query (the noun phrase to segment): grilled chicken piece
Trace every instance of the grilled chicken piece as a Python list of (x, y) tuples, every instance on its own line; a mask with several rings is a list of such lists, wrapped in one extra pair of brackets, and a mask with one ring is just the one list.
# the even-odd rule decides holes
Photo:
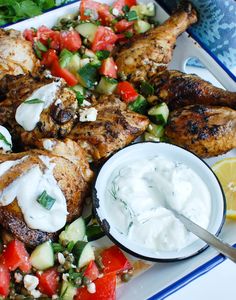
[(143, 80), (147, 80), (147, 78), (167, 68), (167, 64), (171, 61), (173, 50), (177, 37), (189, 27), (189, 26), (197, 21), (196, 11), (192, 7), (190, 3), (187, 3), (185, 7), (180, 9), (161, 25), (148, 31), (140, 36), (135, 36), (131, 42), (116, 52), (116, 62), (119, 72), (123, 78), (135, 82)]
[[(6, 127), (11, 133), (14, 141), (22, 139), (25, 143), (32, 139), (37, 139), (47, 137), (63, 138), (70, 132), (76, 118), (76, 112), (78, 107), (78, 103), (74, 92), (68, 88), (66, 88), (66, 83), (62, 80), (60, 80), (60, 85), (57, 91), (55, 99), (49, 107), (44, 109), (40, 115), (40, 119), (35, 128), (31, 131), (26, 131), (16, 122), (15, 115), (17, 107), (33, 94), (33, 92), (46, 85), (58, 80), (54, 78), (46, 78), (40, 74), (36, 76), (29, 74), (23, 75), (14, 76), (8, 75), (0, 80), (0, 98), (3, 102), (0, 102), (0, 124)], [(36, 104), (27, 104), (32, 107)]]
[(236, 111), (230, 108), (226, 107), (195, 105), (187, 106), (171, 112), (169, 119), (169, 122), (165, 129), (165, 133), (170, 142), (183, 147), (193, 152), (203, 158), (215, 156), (222, 154), (236, 147)]
[(90, 156), (90, 159), (96, 162), (107, 157), (114, 152), (122, 148), (133, 141), (145, 131), (149, 123), (148, 119), (144, 116), (128, 110), (126, 104), (113, 95), (111, 96), (104, 96), (100, 98), (97, 104), (93, 106), (97, 111), (97, 117), (96, 121), (90, 122), (79, 122), (72, 130), (68, 137), (69, 138), (75, 141), (85, 149)]
[(7, 74), (15, 75), (22, 74), (30, 72), (35, 72), (38, 68), (40, 64), (33, 51), (32, 44), (24, 39), (21, 32), (12, 29), (8, 30), (0, 29), (0, 78)]
[(173, 70), (166, 70), (155, 75), (151, 78), (150, 82), (154, 87), (154, 96), (150, 96), (148, 100), (153, 103), (163, 102), (167, 103), (168, 107), (172, 110), (181, 107), (189, 105), (198, 104), (218, 106), (225, 106), (230, 107), (236, 109), (236, 92), (232, 92), (221, 89), (214, 86), (210, 83), (193, 74), (186, 74), (179, 71)]
[[(52, 151), (51, 152), (44, 150), (31, 150), (31, 151), (14, 154), (0, 154), (0, 163), (11, 160), (12, 161), (26, 157), (20, 163), (12, 167), (0, 176), (0, 196), (2, 191), (23, 174), (31, 169), (33, 166), (38, 165), (43, 172), (47, 167), (43, 161), (38, 157), (42, 155), (49, 157), (51, 163), (55, 164), (53, 170), (53, 174), (58, 184), (66, 199), (68, 215), (67, 216), (67, 221), (70, 222), (81, 214), (83, 201), (87, 193), (93, 174), (85, 158), (84, 150), (74, 142), (70, 140), (65, 140), (65, 142), (54, 140), (47, 140), (47, 145), (50, 141), (53, 146), (51, 147)], [(29, 228), (24, 219), (24, 217), (16, 199), (11, 204), (4, 206), (0, 206), (0, 221), (1, 225), (18, 239), (30, 246), (35, 246), (49, 239), (55, 239), (58, 234), (53, 232), (50, 233), (39, 230)]]

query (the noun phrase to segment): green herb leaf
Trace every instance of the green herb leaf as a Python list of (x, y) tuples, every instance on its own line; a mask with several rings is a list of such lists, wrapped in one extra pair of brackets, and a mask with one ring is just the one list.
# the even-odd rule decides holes
[(126, 5), (122, 7), (122, 10), (125, 14), (128, 13), (130, 9), (128, 5)]
[(75, 244), (73, 241), (70, 241), (67, 246), (67, 250), (70, 252), (71, 252)]
[(124, 33), (125, 37), (127, 38), (131, 38), (133, 35), (133, 33), (129, 31), (125, 32)]
[(0, 133), (0, 140), (2, 140), (5, 144), (11, 148), (12, 148), (12, 144), (10, 144), (2, 133)]
[(86, 229), (86, 233), (88, 241), (92, 241), (100, 238), (105, 235), (104, 234), (104, 233), (99, 225), (93, 224), (92, 225), (88, 225)]
[(36, 104), (43, 103), (45, 102), (37, 98), (33, 99), (26, 100), (25, 99), (24, 104)]
[(154, 94), (154, 87), (152, 85), (145, 81), (143, 81), (140, 86), (140, 93), (145, 96), (145, 97), (150, 96)]
[(34, 43), (34, 47), (36, 47), (40, 50), (44, 52), (46, 52), (48, 50), (46, 46), (39, 41), (37, 41)]
[(129, 10), (128, 14), (127, 12), (125, 16), (128, 21), (133, 21), (138, 19), (138, 15), (137, 15), (136, 11), (131, 10), (130, 12)]
[(103, 60), (109, 57), (110, 53), (110, 51), (106, 50), (99, 50), (101, 51), (97, 51), (96, 54), (96, 55), (99, 60)]
[(42, 205), (45, 209), (50, 210), (54, 204), (56, 200), (56, 199), (53, 198), (49, 195), (48, 195), (46, 191), (43, 191), (41, 195), (38, 197), (37, 202)]
[(61, 244), (57, 243), (53, 243), (52, 245), (54, 253), (60, 252), (64, 251), (64, 248)]
[(77, 100), (79, 105), (83, 105), (82, 104), (84, 100), (84, 94), (83, 96), (80, 92), (76, 92), (75, 90)]

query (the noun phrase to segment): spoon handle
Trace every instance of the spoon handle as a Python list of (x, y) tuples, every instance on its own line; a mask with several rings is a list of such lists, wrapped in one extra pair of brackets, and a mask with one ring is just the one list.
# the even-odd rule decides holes
[(193, 233), (208, 244), (215, 248), (216, 249), (234, 262), (236, 263), (236, 248), (233, 247), (226, 243), (222, 241), (214, 235), (212, 234), (208, 231), (204, 229), (183, 215), (178, 213), (178, 212), (172, 210), (175, 215), (185, 226), (189, 231)]

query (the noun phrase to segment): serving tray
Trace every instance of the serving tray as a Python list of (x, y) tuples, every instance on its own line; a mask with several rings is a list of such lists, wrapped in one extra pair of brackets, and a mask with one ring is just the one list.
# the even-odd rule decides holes
[[(163, 299), (175, 291), (211, 269), (223, 261), (224, 257), (220, 255), (212, 248), (209, 248), (202, 253), (192, 258), (180, 262), (170, 263), (155, 263), (144, 272), (129, 282), (119, 287), (117, 293), (117, 299), (128, 300), (133, 299), (138, 300), (149, 299)], [(186, 71), (186, 63), (190, 58), (195, 57), (199, 59), (221, 84), (225, 88), (232, 91), (236, 91), (236, 83), (224, 67), (215, 60), (211, 53), (210, 49), (205, 50), (192, 38), (186, 32), (178, 38), (172, 61), (169, 67), (171, 69), (177, 69), (182, 71)], [(58, 18), (66, 14), (78, 11), (79, 5), (79, 1), (74, 1), (73, 3), (54, 9), (39, 16), (9, 26), (6, 28), (12, 28), (23, 31), (24, 29), (32, 27), (38, 27), (43, 24), (50, 27), (54, 25)], [(235, 234), (236, 230), (236, 222), (225, 221), (220, 237), (230, 244), (234, 244), (236, 240)], [(157, 11), (157, 20), (161, 22), (168, 18), (168, 14), (162, 9), (160, 5), (156, 3)], [(205, 160), (210, 165), (225, 157), (236, 156), (236, 150), (233, 150), (225, 155)], [(94, 242), (95, 246), (103, 247), (112, 244), (106, 236)], [(103, 0), (99, 2), (110, 3)], [(151, 2), (149, 1), (141, 1), (144, 2)]]

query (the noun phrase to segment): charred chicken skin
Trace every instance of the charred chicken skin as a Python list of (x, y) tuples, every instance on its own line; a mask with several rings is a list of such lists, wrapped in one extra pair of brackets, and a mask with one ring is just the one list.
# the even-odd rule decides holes
[(167, 104), (170, 110), (174, 110), (174, 109), (189, 105), (198, 104), (215, 106), (225, 106), (230, 107), (236, 109), (236, 93), (228, 91), (218, 88), (214, 86), (210, 83), (193, 74), (186, 74), (179, 71), (173, 70), (166, 70), (153, 76), (150, 81), (154, 88), (154, 96), (150, 97), (149, 101), (153, 103), (164, 102)]
[[(45, 150), (33, 150), (26, 152), (7, 154), (0, 154), (0, 164), (1, 164), (7, 161), (13, 161), (21, 159), (21, 162), (13, 166), (1, 175), (0, 186), (0, 195), (13, 183), (24, 174), (37, 165), (43, 173), (47, 167), (44, 162), (39, 158), (42, 156), (47, 157), (54, 166), (53, 171), (53, 175), (66, 200), (67, 209), (68, 213), (67, 217), (67, 221), (70, 222), (81, 214), (83, 201), (88, 191), (93, 174), (89, 167), (88, 163), (85, 159), (85, 155), (83, 149), (74, 142), (69, 140), (63, 142), (56, 140), (50, 141), (53, 145), (50, 152)], [(16, 238), (33, 247), (49, 239), (55, 239), (58, 233), (56, 232), (47, 232), (35, 229), (31, 229), (27, 224), (24, 218), (24, 215), (16, 199), (8, 205), (2, 206), (0, 204), (0, 224)], [(30, 186), (31, 182), (28, 183)]]
[(192, 105), (172, 111), (170, 115), (168, 124), (165, 129), (165, 133), (170, 142), (183, 147), (193, 152), (203, 158), (215, 156), (225, 153), (236, 147), (236, 111), (230, 108), (226, 107), (196, 105)]
[(148, 118), (144, 116), (128, 110), (126, 104), (113, 95), (113, 96), (102, 96), (94, 107), (97, 111), (97, 117), (96, 121), (90, 122), (79, 122), (72, 130), (67, 137), (75, 141), (85, 149), (89, 155), (92, 161), (97, 161), (106, 158), (114, 152), (124, 147), (133, 141), (145, 131), (149, 123)]
[(18, 31), (12, 29), (10, 30), (6, 30), (0, 29), (0, 79), (7, 74), (14, 75), (23, 74), (37, 71), (40, 64), (33, 51), (31, 43), (23, 38), (22, 33)]
[(124, 46), (116, 54), (116, 62), (118, 69), (118, 71), (124, 79), (127, 79), (132, 82), (136, 82), (146, 80), (154, 74), (166, 69), (172, 57), (173, 50), (177, 37), (186, 30), (189, 26), (197, 21), (196, 11), (192, 7), (190, 3), (187, 3), (184, 7), (180, 9), (161, 25), (148, 31), (140, 36), (136, 37)]
[[(0, 124), (6, 127), (11, 133), (14, 140), (22, 140), (27, 144), (30, 139), (38, 139), (46, 137), (64, 138), (71, 130), (76, 118), (76, 112), (78, 107), (78, 103), (74, 92), (67, 88), (64, 81), (60, 80), (60, 86), (57, 91), (55, 98), (51, 104), (41, 112), (39, 121), (32, 131), (26, 131), (16, 120), (16, 113), (17, 109), (27, 98), (31, 96), (33, 92), (40, 88), (49, 84), (58, 79), (52, 78), (46, 78), (41, 75), (34, 75), (29, 74), (25, 75), (11, 76), (8, 75), (0, 80), (0, 99), (2, 100), (0, 103)], [(32, 107), (33, 104), (28, 104)]]

